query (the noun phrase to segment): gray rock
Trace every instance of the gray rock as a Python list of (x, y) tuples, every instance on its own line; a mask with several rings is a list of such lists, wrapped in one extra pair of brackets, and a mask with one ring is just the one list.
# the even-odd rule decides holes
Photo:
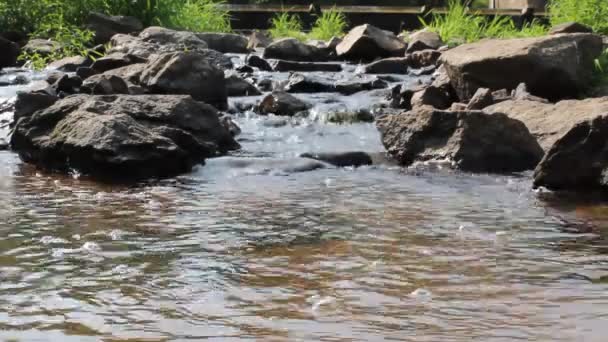
[(143, 25), (136, 17), (122, 16), (109, 16), (101, 13), (91, 12), (88, 17), (85, 26), (88, 29), (94, 32), (94, 41), (98, 44), (104, 44), (110, 41), (113, 36), (120, 33), (127, 34), (141, 31), (143, 29)]
[(149, 42), (156, 43), (161, 45), (178, 44), (193, 48), (205, 49), (209, 48), (207, 43), (200, 38), (197, 34), (187, 31), (178, 31), (156, 26), (152, 26), (145, 29), (139, 34), (139, 38), (145, 42)]
[(53, 62), (49, 64), (48, 68), (55, 69), (60, 71), (69, 72), (76, 72), (77, 68), (88, 66), (92, 62), (85, 57), (81, 56), (74, 56), (72, 57), (67, 57)]
[(273, 41), (272, 39), (266, 32), (254, 31), (254, 33), (253, 31), (248, 39), (248, 41), (247, 48), (251, 50), (258, 48), (265, 48), (269, 46)]
[(59, 99), (53, 90), (48, 89), (46, 90), (27, 92), (18, 92), (14, 108), (14, 121), (16, 122), (19, 118), (29, 116), (38, 110), (50, 107), (52, 105)]
[(25, 52), (29, 54), (37, 54), (44, 57), (49, 55), (59, 48), (61, 48), (61, 44), (57, 42), (51, 40), (41, 39), (32, 39), (21, 49)]
[(363, 72), (369, 74), (408, 74), (409, 59), (404, 57), (393, 57), (391, 58), (381, 59), (377, 61), (371, 63), (367, 65), (363, 68)]
[(435, 66), (442, 54), (436, 50), (431, 50), (425, 49), (427, 50), (422, 50), (416, 51), (410, 54), (407, 54), (406, 57), (408, 60), (408, 65), (413, 68), (422, 68), (430, 66)]
[(406, 43), (391, 33), (380, 29), (369, 24), (365, 24), (354, 28), (344, 37), (341, 43), (336, 46), (337, 57), (355, 61), (370, 61), (379, 58), (394, 57), (403, 56), (406, 48)]
[(0, 55), (0, 69), (7, 67), (11, 67), (16, 65), (18, 57), (20, 53), (20, 49), (17, 44), (1, 36), (0, 37), (0, 51), (3, 51)]
[(146, 95), (134, 96), (128, 95), (100, 96), (74, 95), (59, 101), (50, 107), (19, 118), (16, 124), (11, 140), (11, 145), (24, 161), (45, 167), (66, 171), (73, 169), (95, 176), (109, 179), (171, 176), (189, 170), (194, 165), (208, 158), (239, 147), (228, 131), (220, 124), (217, 111), (211, 106), (195, 101), (190, 96), (168, 95)]
[(576, 22), (567, 22), (554, 26), (550, 29), (549, 34), (555, 35), (556, 34), (560, 34), (581, 33), (591, 33), (594, 31), (590, 27)]
[(140, 80), (141, 85), (147, 88), (151, 93), (170, 94), (184, 94), (191, 95), (195, 100), (202, 101), (212, 105), (221, 110), (227, 109), (227, 100), (226, 85), (224, 77), (224, 72), (210, 63), (205, 57), (197, 52), (175, 52), (161, 55), (150, 61), (146, 66), (141, 75)]
[(233, 137), (241, 133), (241, 129), (240, 128), (229, 115), (224, 115), (220, 117), (220, 123)]
[(293, 71), (306, 72), (338, 72), (342, 71), (342, 67), (340, 64), (332, 63), (324, 63), (302, 62), (298, 62), (282, 60), (277, 60), (272, 63), (272, 70), (279, 72)]
[(79, 76), (75, 75), (71, 75), (65, 74), (54, 83), (53, 86), (57, 93), (63, 92), (69, 94), (73, 94), (78, 92), (83, 82)]
[(491, 91), (487, 88), (479, 88), (475, 94), (471, 99), (466, 107), (467, 110), (480, 110), (486, 107), (490, 106), (494, 104), (494, 99)]
[(105, 74), (99, 74), (90, 77), (84, 81), (82, 86), (83, 92), (95, 95), (129, 94), (130, 94), (129, 88), (127, 82), (118, 76)]
[(453, 101), (451, 101), (450, 95), (444, 91), (440, 88), (431, 85), (421, 90), (414, 93), (411, 98), (411, 107), (413, 108), (425, 106), (431, 106), (438, 109), (445, 109), (449, 108)]
[(270, 64), (264, 59), (256, 55), (247, 55), (245, 63), (249, 66), (257, 68), (262, 71), (272, 71), (272, 68)]
[(109, 70), (103, 73), (103, 75), (112, 76), (117, 76), (121, 78), (130, 83), (139, 84), (141, 75), (146, 68), (148, 64), (140, 63), (135, 64), (131, 64), (127, 66)]
[(435, 50), (439, 49), (444, 43), (438, 33), (422, 30), (414, 33), (409, 36), (410, 41), (408, 47), (406, 51), (409, 53), (428, 49)]
[(93, 68), (87, 67), (78, 67), (76, 70), (76, 75), (80, 77), (84, 80), (85, 79), (91, 76), (96, 74), (97, 72), (92, 69)]
[(338, 167), (358, 167), (366, 165), (372, 165), (373, 161), (370, 155), (364, 152), (339, 152), (337, 153), (305, 153), (299, 156), (303, 158), (308, 158), (325, 162)]
[(489, 39), (470, 44), (465, 44), (444, 52), (440, 59), (448, 74), (453, 86), (461, 100), (469, 100), (478, 88), (488, 88), (492, 90), (504, 89), (513, 89), (522, 82), (526, 84), (531, 94), (551, 100), (574, 97), (587, 88), (594, 72), (594, 61), (602, 51), (602, 37), (592, 34), (579, 33), (546, 36), (534, 38), (508, 39)]
[(322, 49), (306, 44), (294, 38), (284, 38), (271, 43), (264, 51), (263, 58), (279, 59), (295, 61), (325, 61), (328, 57)]
[(264, 115), (271, 114), (286, 116), (292, 116), (300, 112), (307, 111), (311, 106), (298, 98), (285, 92), (273, 92), (265, 97), (258, 105), (256, 109), (257, 113)]
[(250, 51), (248, 47), (248, 39), (241, 35), (229, 33), (197, 33), (196, 36), (207, 43), (208, 48), (218, 51), (222, 53), (246, 53)]
[(525, 83), (520, 83), (512, 92), (511, 97), (515, 100), (524, 100), (537, 101), (546, 103), (550, 102), (547, 100), (533, 95), (528, 92), (527, 87)]
[(261, 95), (261, 92), (252, 84), (246, 80), (236, 75), (231, 75), (226, 78), (226, 82), (227, 96), (231, 97), (240, 96), (256, 96)]
[(479, 111), (465, 111), (453, 112), (437, 110), (427, 107), (395, 115), (387, 115), (377, 119), (376, 123), (388, 153), (402, 165), (409, 165), (415, 162), (434, 161), (450, 161), (454, 167), (462, 170), (476, 172), (516, 172), (533, 169), (544, 155), (542, 149), (523, 123), (499, 113), (489, 114)]
[(120, 68), (133, 64), (144, 63), (148, 60), (131, 54), (125, 53), (114, 52), (98, 59), (94, 61), (91, 67), (96, 73), (102, 73), (109, 70)]

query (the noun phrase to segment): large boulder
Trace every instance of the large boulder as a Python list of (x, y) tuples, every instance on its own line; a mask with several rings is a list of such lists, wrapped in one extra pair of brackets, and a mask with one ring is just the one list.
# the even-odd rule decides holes
[(522, 100), (509, 100), (498, 103), (484, 109), (484, 111), (491, 113), (497, 112), (506, 114), (510, 117), (523, 122), (537, 138), (544, 150), (547, 151), (562, 137), (575, 126), (581, 122), (588, 121), (605, 114), (608, 113), (608, 97), (601, 98), (593, 98), (582, 100), (566, 100), (553, 104), (538, 101)]
[(209, 48), (223, 53), (246, 53), (250, 51), (248, 47), (248, 39), (241, 35), (229, 33), (196, 33), (197, 37), (206, 42)]
[(177, 52), (160, 55), (149, 62), (141, 74), (140, 81), (141, 85), (147, 88), (151, 93), (170, 94), (185, 94), (190, 95), (196, 100), (203, 101), (216, 107), (222, 110), (227, 108), (227, 100), (226, 85), (223, 71), (210, 63), (203, 55), (197, 52)]
[(510, 118), (501, 113), (489, 114), (479, 111), (462, 111), (454, 112), (438, 110), (428, 107), (423, 107), (395, 115), (387, 115), (377, 119), (376, 123), (382, 137), (382, 141), (389, 154), (404, 166), (419, 161), (450, 161), (454, 167), (463, 170), (477, 172), (515, 172), (533, 169), (543, 156), (543, 150), (522, 122)]
[(113, 36), (120, 33), (127, 34), (141, 31), (143, 28), (143, 24), (137, 18), (128, 16), (109, 16), (101, 13), (93, 12), (89, 14), (85, 25), (86, 28), (94, 32), (94, 41), (98, 44), (104, 44), (110, 41)]
[(0, 69), (6, 67), (10, 67), (15, 65), (18, 57), (20, 53), (20, 49), (17, 44), (0, 36), (0, 51), (3, 51), (0, 55)]
[(82, 85), (82, 92), (97, 95), (129, 94), (129, 90), (128, 85), (126, 81), (120, 77), (114, 75), (106, 74), (100, 74), (89, 77), (85, 80)]
[(264, 58), (279, 59), (297, 61), (322, 61), (327, 60), (328, 57), (323, 50), (311, 45), (308, 45), (294, 38), (284, 38), (271, 43), (264, 51), (263, 56)]
[(575, 125), (552, 145), (543, 159), (536, 169), (534, 175), (534, 187), (542, 186), (554, 190), (608, 190), (608, 139), (608, 110), (604, 114), (591, 119), (582, 121)]
[(429, 49), (436, 50), (445, 45), (440, 36), (435, 32), (425, 30), (421, 30), (413, 33), (409, 37), (409, 44), (407, 50), (408, 53)]
[(403, 56), (406, 48), (407, 44), (392, 33), (368, 24), (355, 27), (351, 30), (336, 47), (337, 56), (345, 59), (357, 61), (361, 60), (370, 61), (379, 58), (383, 58), (397, 56)]
[(500, 40), (496, 39), (483, 40), (472, 44), (465, 44), (445, 52), (440, 59), (446, 69), (453, 86), (461, 100), (469, 100), (478, 88), (488, 88), (492, 90), (504, 89), (513, 89), (520, 83), (526, 83), (531, 94), (552, 100), (556, 100), (575, 96), (588, 87), (591, 78), (594, 71), (594, 60), (602, 53), (602, 39), (598, 35), (583, 33), (546, 36), (542, 37)]
[(75, 95), (59, 101), (47, 108), (19, 118), (15, 126), (11, 141), (12, 148), (17, 151), (23, 160), (43, 167), (67, 171), (74, 169), (92, 175), (111, 179), (129, 177), (169, 176), (188, 171), (194, 165), (205, 159), (239, 147), (230, 134), (219, 122), (217, 110), (211, 106), (193, 100), (190, 96), (178, 95), (145, 95), (137, 96), (125, 95), (103, 96)]

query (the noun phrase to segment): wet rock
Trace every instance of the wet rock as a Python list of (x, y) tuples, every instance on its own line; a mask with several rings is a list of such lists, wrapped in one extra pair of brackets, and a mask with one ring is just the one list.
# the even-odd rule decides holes
[(594, 71), (594, 60), (602, 52), (602, 41), (600, 36), (580, 33), (578, 34), (555, 35), (533, 38), (511, 39), (488, 39), (475, 43), (462, 45), (444, 52), (440, 60), (447, 71), (452, 84), (461, 100), (470, 99), (478, 88), (484, 87), (493, 90), (504, 89), (513, 89), (520, 83), (526, 83), (531, 94), (551, 100), (555, 100), (575, 96), (587, 88)]
[(74, 95), (59, 101), (50, 107), (20, 118), (17, 122), (11, 140), (11, 145), (24, 161), (45, 167), (66, 171), (73, 169), (96, 176), (111, 179), (119, 178), (169, 176), (188, 171), (191, 167), (207, 158), (221, 154), (238, 146), (228, 131), (220, 124), (217, 111), (211, 106), (195, 101), (189, 96), (172, 95), (104, 96)]
[(238, 135), (242, 132), (240, 128), (229, 115), (224, 115), (220, 117), (220, 123), (233, 137)]
[(104, 74), (99, 74), (90, 77), (83, 82), (82, 89), (83, 92), (95, 95), (129, 94), (130, 94), (129, 88), (126, 81), (119, 77), (114, 75)]
[(238, 73), (245, 74), (252, 74), (255, 70), (251, 67), (247, 65), (241, 65), (235, 69)]
[(298, 62), (282, 60), (277, 60), (272, 63), (272, 70), (279, 72), (291, 71), (308, 72), (338, 72), (342, 71), (342, 67), (340, 64), (330, 63), (320, 63), (302, 62)]
[(224, 77), (224, 72), (220, 69), (209, 63), (205, 56), (195, 52), (177, 52), (160, 55), (148, 63), (141, 74), (140, 81), (141, 85), (147, 88), (151, 93), (170, 94), (184, 94), (191, 95), (195, 100), (202, 101), (212, 105), (221, 110), (227, 109), (227, 100), (226, 85)]
[(349, 124), (363, 122), (373, 122), (375, 118), (373, 114), (369, 110), (365, 109), (358, 109), (360, 110), (340, 111), (333, 111), (325, 114), (325, 121), (330, 123), (341, 124)]
[(257, 82), (257, 87), (262, 91), (272, 91), (274, 87), (273, 81), (270, 79), (262, 79)]
[(340, 153), (305, 153), (299, 156), (303, 158), (308, 158), (325, 162), (338, 167), (358, 167), (366, 165), (372, 165), (373, 161), (369, 154), (362, 152), (342, 152)]
[(306, 44), (294, 38), (283, 38), (272, 43), (264, 50), (263, 57), (264, 58), (278, 59), (296, 61), (308, 61), (310, 62), (327, 60), (328, 57), (322, 49)]
[(434, 50), (419, 50), (405, 56), (408, 60), (408, 65), (413, 68), (422, 68), (430, 66), (435, 66), (441, 56), (441, 52)]
[(202, 40), (207, 43), (208, 48), (218, 51), (222, 53), (246, 53), (250, 51), (248, 48), (248, 39), (245, 37), (237, 34), (227, 33), (197, 33), (196, 36)]
[(608, 134), (608, 115), (600, 115), (592, 119), (581, 121), (572, 127), (552, 145), (543, 159), (536, 169), (534, 175), (534, 187), (542, 186), (554, 190), (596, 190), (600, 189), (604, 191), (608, 190), (608, 142), (606, 138)]
[(561, 34), (582, 33), (590, 33), (594, 31), (591, 28), (585, 25), (575, 22), (567, 22), (554, 26), (550, 29), (549, 34), (555, 35), (556, 34)]
[(15, 123), (19, 118), (29, 116), (38, 110), (44, 109), (49, 107), (59, 100), (54, 90), (50, 89), (28, 92), (18, 92), (14, 108), (15, 109), (14, 116)]
[(411, 98), (411, 107), (413, 108), (425, 106), (431, 106), (438, 109), (445, 109), (449, 108), (453, 101), (452, 102), (449, 94), (444, 91), (440, 88), (431, 85), (421, 90), (414, 93)]
[(593, 98), (582, 100), (566, 100), (553, 104), (527, 100), (509, 100), (501, 102), (486, 108), (483, 110), (491, 113), (498, 112), (507, 114), (510, 117), (522, 121), (537, 138), (540, 144), (546, 151), (550, 149), (553, 144), (580, 122), (592, 120), (597, 117), (608, 113), (608, 97), (601, 98)]
[(229, 97), (242, 96), (256, 96), (261, 95), (261, 92), (252, 84), (246, 80), (236, 75), (232, 75), (226, 78), (226, 84), (227, 94)]
[(76, 75), (80, 77), (84, 80), (85, 79), (91, 76), (96, 74), (97, 72), (92, 69), (93, 68), (87, 67), (78, 67), (76, 70)]
[(54, 41), (43, 39), (32, 39), (21, 49), (25, 52), (29, 54), (37, 54), (44, 57), (49, 55), (61, 47), (60, 43)]
[(341, 43), (336, 46), (337, 57), (350, 60), (357, 61), (361, 60), (366, 61), (370, 61), (379, 58), (394, 57), (403, 56), (406, 48), (406, 43), (391, 33), (380, 29), (369, 24), (365, 24), (354, 28), (344, 37)]
[(16, 65), (18, 57), (20, 53), (20, 49), (17, 44), (1, 36), (0, 37), (0, 51), (3, 51), (0, 55), (0, 69), (7, 67), (11, 67)]
[(395, 57), (391, 58), (381, 59), (367, 65), (363, 68), (363, 72), (369, 74), (407, 74), (408, 72), (409, 59), (404, 57)]
[(544, 155), (542, 149), (523, 123), (499, 113), (489, 114), (479, 111), (468, 111), (450, 112), (424, 107), (400, 114), (384, 116), (377, 119), (376, 123), (388, 153), (402, 165), (408, 165), (417, 162), (449, 160), (454, 167), (462, 170), (476, 172), (515, 172), (533, 169)]
[(432, 50), (436, 50), (445, 45), (438, 33), (422, 30), (409, 35), (410, 42), (407, 49), (407, 53), (411, 53), (417, 51), (425, 50), (429, 49)]
[(257, 68), (262, 71), (272, 71), (272, 67), (271, 66), (267, 61), (260, 57), (256, 55), (248, 55), (245, 62), (249, 66)]
[(148, 60), (134, 55), (123, 53), (115, 53), (117, 52), (107, 55), (96, 60), (90, 67), (97, 73), (102, 73), (106, 71), (123, 67), (133, 64), (144, 63)]
[(86, 57), (80, 56), (75, 56), (71, 57), (67, 57), (53, 62), (49, 64), (48, 68), (55, 69), (60, 71), (69, 72), (75, 72), (78, 67), (88, 66), (91, 62)]
[(493, 104), (494, 104), (494, 100), (491, 91), (487, 88), (479, 88), (471, 99), (466, 107), (467, 110), (480, 110)]
[(212, 164), (219, 164), (221, 168), (243, 169), (248, 174), (269, 174), (274, 173), (287, 174), (312, 171), (328, 167), (325, 163), (308, 158), (289, 158), (285, 159), (273, 158), (245, 158), (223, 157), (213, 159)]
[(300, 112), (306, 111), (310, 108), (309, 104), (285, 92), (276, 92), (276, 91), (264, 97), (255, 110), (261, 115), (272, 114), (284, 116), (292, 116)]
[(248, 41), (247, 48), (251, 50), (258, 48), (265, 48), (271, 44), (273, 40), (272, 39), (268, 34), (267, 32), (253, 31), (249, 37)]
[(325, 78), (318, 76), (294, 73), (289, 77), (288, 82), (284, 88), (287, 92), (294, 93), (308, 93), (331, 92), (336, 92), (346, 95), (350, 95), (362, 91), (387, 88), (388, 84), (384, 81), (376, 77), (359, 77), (355, 75), (349, 75), (350, 78), (338, 80)]
[(135, 17), (123, 16), (109, 16), (101, 13), (93, 12), (89, 14), (89, 15), (86, 21), (85, 27), (94, 32), (94, 41), (98, 44), (104, 44), (110, 41), (113, 36), (120, 33), (127, 34), (141, 31), (144, 28), (142, 23)]
[(76, 75), (71, 75), (65, 74), (54, 83), (53, 86), (57, 93), (62, 92), (69, 94), (73, 94), (79, 92), (81, 86), (83, 82), (81, 78)]

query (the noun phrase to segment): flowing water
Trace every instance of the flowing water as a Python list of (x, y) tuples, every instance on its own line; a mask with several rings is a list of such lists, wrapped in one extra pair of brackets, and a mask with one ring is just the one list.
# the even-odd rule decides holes
[[(244, 132), (238, 137), (244, 149), (233, 156), (214, 159), (185, 176), (128, 186), (100, 184), (74, 174), (70, 176), (41, 173), (9, 152), (0, 152), (0, 339), (15, 341), (217, 341), (246, 340), (283, 341), (604, 341), (608, 328), (608, 247), (608, 206), (591, 200), (565, 199), (531, 189), (530, 175), (475, 175), (428, 168), (402, 169), (389, 164), (357, 168), (331, 168), (296, 173), (299, 153), (361, 150), (374, 153), (384, 151), (373, 124), (334, 125), (314, 120), (294, 120), (279, 128), (278, 120), (240, 112), (236, 120)], [(347, 97), (312, 95), (303, 97), (320, 104), (312, 115), (318, 117), (331, 105), (355, 108), (379, 100), (371, 95), (359, 94)], [(2, 98), (11, 98), (20, 87), (0, 88)]]

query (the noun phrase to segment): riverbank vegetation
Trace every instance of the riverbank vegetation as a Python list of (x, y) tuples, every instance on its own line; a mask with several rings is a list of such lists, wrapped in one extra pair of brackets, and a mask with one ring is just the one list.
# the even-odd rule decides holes
[(271, 19), (269, 32), (273, 38), (283, 38), (287, 37), (296, 38), (300, 40), (313, 39), (324, 40), (328, 40), (334, 37), (343, 37), (348, 26), (345, 14), (334, 8), (323, 11), (321, 15), (317, 17), (310, 32), (307, 34), (302, 31), (303, 27), (300, 17), (296, 14), (290, 14), (286, 12), (278, 14)]

